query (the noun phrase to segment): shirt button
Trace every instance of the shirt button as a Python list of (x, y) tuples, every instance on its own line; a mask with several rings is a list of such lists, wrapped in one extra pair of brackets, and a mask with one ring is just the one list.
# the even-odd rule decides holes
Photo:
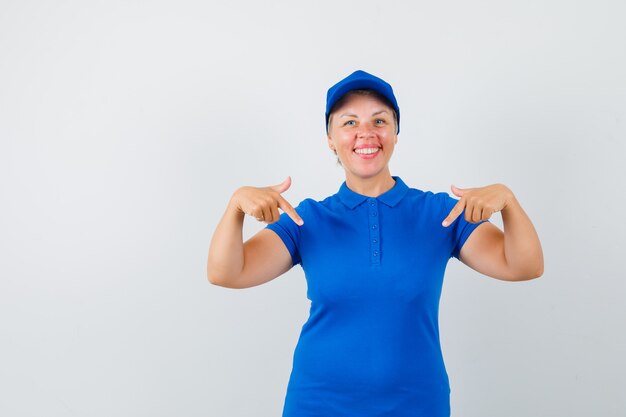
[(374, 206), (375, 204), (375, 202), (374, 201), (370, 201), (370, 206)]
[(378, 251), (374, 251), (373, 254), (375, 256), (379, 255), (378, 254)]
[(375, 224), (373, 224), (372, 227), (372, 229), (377, 229), (377, 225)]
[(373, 239), (372, 241), (373, 243), (377, 243), (377, 239)]
[(373, 211), (375, 212), (372, 212), (372, 216), (377, 216), (377, 212)]

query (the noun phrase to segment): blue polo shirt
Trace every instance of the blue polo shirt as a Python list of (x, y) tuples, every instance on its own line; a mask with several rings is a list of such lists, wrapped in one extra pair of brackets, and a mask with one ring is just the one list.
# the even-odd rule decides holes
[(301, 265), (307, 281), (307, 298), (311, 300), (309, 318), (304, 324), (296, 347), (282, 417), (341, 417), (345, 416), (446, 417), (450, 415), (450, 389), (439, 340), (438, 309), (444, 274), (448, 260), (458, 255), (467, 238), (478, 225), (467, 222), (462, 213), (447, 229), (440, 224), (457, 202), (445, 192), (437, 193), (410, 188), (397, 176), (392, 176), (396, 185), (377, 197), (364, 196), (349, 189), (344, 181), (337, 193), (321, 201), (305, 198), (295, 209), (305, 222), (300, 227), (283, 211), (279, 220), (266, 226), (278, 234), (291, 254), (293, 265)]

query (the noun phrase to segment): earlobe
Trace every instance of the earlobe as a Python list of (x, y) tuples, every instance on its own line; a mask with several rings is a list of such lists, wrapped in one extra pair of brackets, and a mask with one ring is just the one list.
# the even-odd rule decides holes
[(332, 140), (329, 134), (327, 137), (328, 145), (331, 150), (335, 151), (335, 149), (333, 145), (332, 144)]

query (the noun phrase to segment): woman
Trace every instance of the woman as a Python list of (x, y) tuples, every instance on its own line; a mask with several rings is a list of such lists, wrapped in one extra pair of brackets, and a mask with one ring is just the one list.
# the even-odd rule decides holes
[[(401, 178), (390, 174), (389, 162), (398, 139), (400, 111), (391, 86), (381, 79), (363, 71), (356, 71), (330, 88), (327, 95), (326, 118), (328, 144), (345, 170), (346, 180), (335, 194), (321, 201), (306, 198), (295, 209), (280, 195), (292, 185), (289, 176), (282, 184), (266, 187), (243, 186), (235, 191), (212, 239), (208, 260), (208, 278), (214, 284), (232, 288), (247, 288), (270, 281), (300, 263), (307, 280), (307, 297), (311, 300), (310, 315), (303, 327), (295, 351), (282, 417), (334, 416), (435, 416), (450, 416), (449, 383), (439, 342), (438, 309), (445, 268), (449, 258), (455, 257), (476, 271), (501, 280), (518, 281), (536, 278), (544, 274), (542, 249), (534, 227), (510, 189), (502, 184), (466, 189), (451, 187), (458, 201), (443, 193), (435, 193), (408, 187)], [(245, 214), (267, 223), (266, 227), (243, 244), (242, 227)], [(504, 232), (487, 220), (498, 210), (503, 218)]]

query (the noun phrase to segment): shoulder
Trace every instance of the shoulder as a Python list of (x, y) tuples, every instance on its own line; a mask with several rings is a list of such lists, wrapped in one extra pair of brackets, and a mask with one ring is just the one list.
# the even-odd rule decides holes
[(349, 215), (350, 209), (344, 205), (341, 200), (337, 195), (332, 195), (321, 199), (311, 198), (306, 198), (301, 201), (298, 206), (297, 211), (304, 221), (307, 226), (304, 230), (312, 231), (317, 228), (329, 223), (339, 221)]
[(294, 208), (303, 219), (307, 223), (316, 222), (320, 220), (322, 212), (332, 210), (332, 208), (328, 206), (332, 203), (328, 200), (332, 197), (329, 197), (323, 200), (317, 200), (313, 198), (305, 198), (298, 203)]
[(305, 211), (309, 211), (319, 205), (320, 205), (321, 202), (316, 200), (312, 198), (306, 198), (301, 201), (300, 202), (297, 207), (298, 211), (300, 210)]
[(409, 203), (413, 204), (417, 204), (423, 207), (425, 206), (431, 208), (439, 208), (443, 206), (447, 203), (452, 199), (447, 192), (440, 192), (409, 187), (405, 198)]
[(404, 212), (413, 215), (417, 219), (423, 220), (429, 222), (436, 222), (437, 224), (444, 219), (458, 201), (454, 199), (447, 193), (442, 191), (427, 190), (409, 187), (402, 204), (405, 208)]
[(303, 208), (303, 210), (312, 211), (327, 210), (331, 210), (337, 206), (341, 202), (336, 193), (335, 195), (331, 195), (320, 200), (312, 198), (305, 198), (299, 203), (299, 207)]

